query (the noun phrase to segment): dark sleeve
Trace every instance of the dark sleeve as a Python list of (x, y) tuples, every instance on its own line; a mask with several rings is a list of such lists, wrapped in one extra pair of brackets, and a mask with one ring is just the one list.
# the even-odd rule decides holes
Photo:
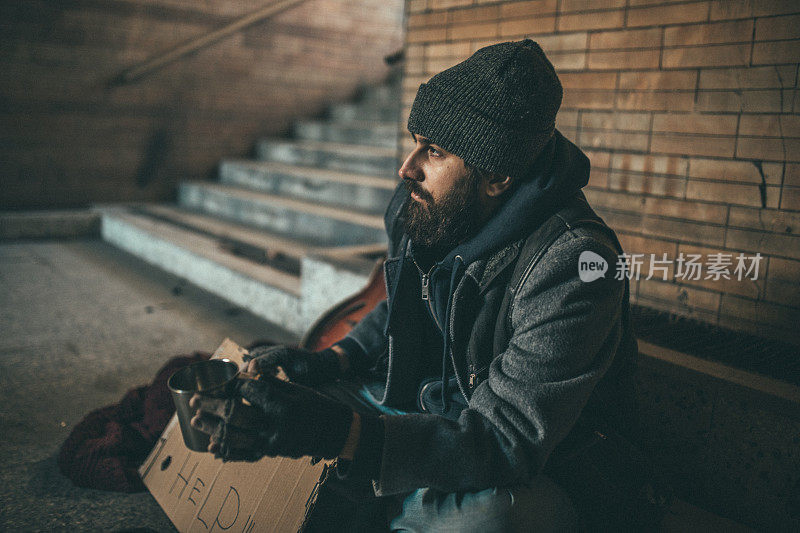
[[(622, 335), (622, 302), (624, 295), (624, 281), (612, 279), (617, 252), (607, 241), (590, 236), (578, 229), (558, 239), (523, 283), (514, 300), (511, 315), (512, 335), (507, 349), (492, 361), (487, 379), (476, 388), (467, 408), (456, 422), (431, 413), (383, 417), (384, 440), (379, 472), (374, 484), (377, 495), (397, 494), (423, 487), (432, 487), (442, 491), (471, 490), (521, 483), (540, 472), (551, 452), (575, 424), (595, 385), (609, 368)], [(586, 284), (578, 278), (578, 256), (587, 249), (604, 257), (609, 264), (607, 277)]]
[(377, 359), (386, 349), (388, 341), (384, 333), (384, 329), (387, 316), (387, 303), (384, 298), (375, 308), (353, 327), (351, 331), (341, 340), (336, 343), (346, 353), (352, 369), (355, 373), (360, 373), (374, 366)]

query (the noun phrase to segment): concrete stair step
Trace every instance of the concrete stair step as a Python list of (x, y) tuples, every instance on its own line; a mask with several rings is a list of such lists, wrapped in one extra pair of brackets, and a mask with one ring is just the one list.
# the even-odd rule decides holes
[(303, 257), (311, 255), (330, 258), (340, 262), (349, 258), (357, 270), (368, 271), (372, 264), (372, 260), (361, 257), (379, 255), (387, 250), (384, 244), (372, 244), (341, 246), (322, 246), (296, 239), (291, 239), (262, 230), (257, 230), (221, 219), (187, 210), (173, 205), (157, 204), (142, 204), (130, 207), (135, 212), (147, 215), (216, 239), (227, 249), (231, 249), (239, 255), (252, 256), (257, 262), (268, 263), (281, 263), (276, 267), (286, 271), (299, 271), (299, 264)]
[(397, 169), (397, 156), (395, 148), (389, 148), (317, 141), (297, 141), (278, 139), (264, 139), (257, 144), (257, 156), (259, 160), (306, 166), (311, 166), (333, 170), (339, 170), (363, 174), (394, 177)]
[(178, 187), (179, 206), (256, 228), (266, 230), (285, 237), (321, 246), (341, 246), (385, 244), (386, 240), (382, 216), (351, 210), (344, 210), (333, 207), (225, 185), (195, 182), (183, 182)]
[(380, 102), (367, 101), (360, 103), (337, 104), (328, 110), (328, 118), (333, 121), (338, 122), (365, 121), (397, 122), (399, 119), (400, 109), (398, 104), (399, 100), (392, 105), (387, 105)]
[(244, 187), (268, 193), (331, 205), (357, 209), (382, 215), (390, 200), (397, 181), (388, 179), (344, 172), (270, 162), (263, 162), (248, 160), (223, 160), (220, 165), (219, 173), (221, 184)]
[(301, 305), (301, 285), (299, 276), (268, 265), (260, 264), (236, 254), (218, 239), (124, 207), (99, 208), (102, 218), (101, 232), (104, 240), (164, 270), (179, 276), (200, 287), (291, 331), (300, 332), (304, 330), (308, 321), (303, 315)]
[(396, 122), (355, 122), (302, 121), (295, 124), (293, 132), (295, 138), (302, 140), (357, 144), (361, 145), (385, 147), (393, 149), (397, 147), (398, 137), (398, 127)]

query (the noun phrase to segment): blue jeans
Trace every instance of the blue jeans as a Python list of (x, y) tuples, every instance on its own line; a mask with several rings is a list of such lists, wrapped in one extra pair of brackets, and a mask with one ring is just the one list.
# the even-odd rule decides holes
[(558, 485), (543, 474), (533, 479), (528, 485), (509, 488), (491, 488), (476, 492), (462, 492), (446, 493), (428, 488), (419, 489), (403, 498), (401, 512), (392, 518), (390, 524), (391, 531), (414, 532), (474, 532), (478, 533), (511, 532), (534, 532), (577, 531), (581, 528), (577, 513), (570, 499)]
[[(492, 533), (496, 532), (575, 531), (580, 530), (578, 514), (573, 504), (562, 488), (546, 476), (540, 474), (524, 486), (505, 488), (496, 487), (474, 492), (461, 491), (448, 493), (429, 488), (421, 488), (410, 493), (391, 498), (387, 517), (391, 531), (414, 532), (469, 532)], [(404, 411), (379, 405), (365, 385), (349, 382), (340, 382), (324, 386), (322, 392), (336, 398), (361, 413), (401, 415)]]

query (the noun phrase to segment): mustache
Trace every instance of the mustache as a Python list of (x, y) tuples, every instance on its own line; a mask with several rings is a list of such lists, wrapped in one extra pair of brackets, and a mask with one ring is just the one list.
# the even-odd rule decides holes
[(429, 203), (433, 203), (433, 197), (429, 192), (424, 190), (420, 184), (416, 181), (410, 179), (404, 178), (404, 185), (410, 193), (414, 193), (423, 200)]

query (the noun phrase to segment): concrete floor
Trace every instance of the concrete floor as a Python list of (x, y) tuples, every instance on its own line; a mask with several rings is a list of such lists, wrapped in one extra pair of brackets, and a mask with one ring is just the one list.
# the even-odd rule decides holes
[(58, 449), (74, 425), (90, 410), (118, 401), (130, 388), (149, 382), (159, 367), (171, 356), (196, 350), (213, 351), (226, 336), (243, 345), (261, 337), (283, 342), (294, 340), (288, 333), (117, 250), (98, 240), (0, 243), (0, 531), (115, 531), (140, 528), (172, 532), (171, 524), (149, 493), (123, 494), (76, 488), (59, 473), (55, 460)]

